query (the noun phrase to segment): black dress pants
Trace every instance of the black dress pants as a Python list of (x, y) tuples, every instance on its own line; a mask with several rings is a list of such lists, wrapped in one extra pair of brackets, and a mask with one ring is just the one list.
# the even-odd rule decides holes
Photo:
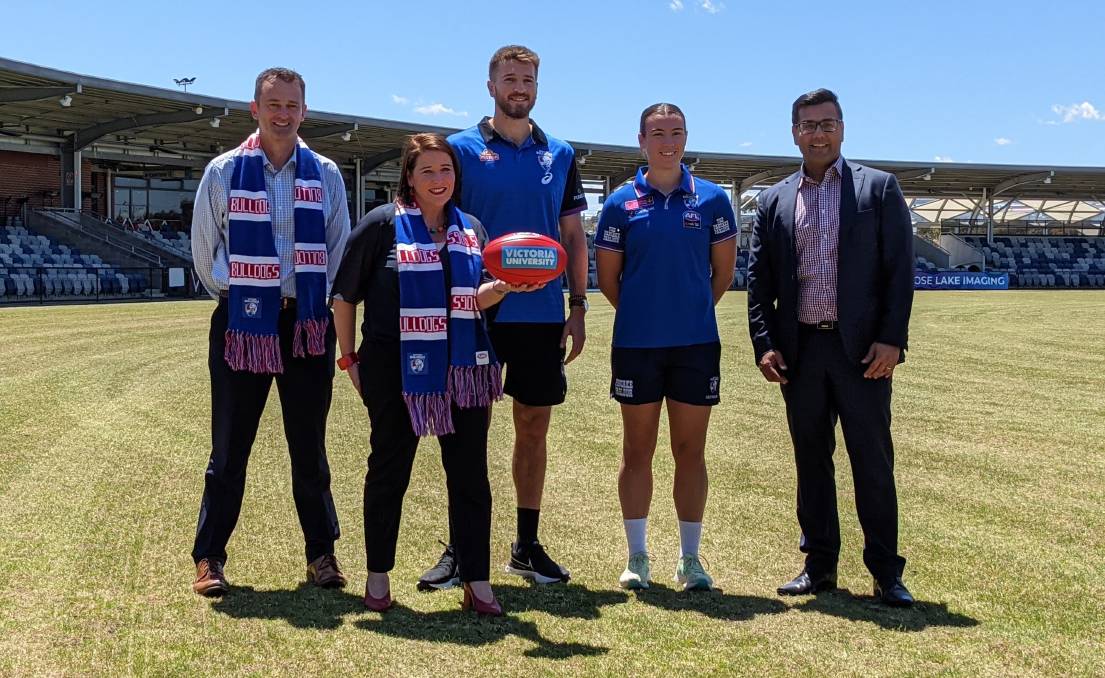
[[(393, 570), (404, 496), (408, 487), (419, 439), (413, 431), (402, 392), (398, 346), (389, 345), (379, 348), (362, 348), (359, 366), (363, 398), (371, 422), (370, 452), (364, 487), (364, 521), (367, 567), (369, 571), (383, 573)], [(487, 470), (487, 442), (490, 408), (459, 409), (454, 404), (452, 411), (455, 433), (438, 436), (447, 487), (448, 511), (461, 581), (465, 582), (489, 580), (492, 499)]]
[(863, 561), (873, 576), (882, 583), (901, 576), (906, 560), (897, 554), (897, 502), (893, 466), (893, 447), (891, 435), (891, 379), (864, 379), (865, 366), (851, 361), (845, 353), (839, 332), (800, 328), (798, 356), (788, 367), (788, 384), (782, 387), (797, 469), (797, 515), (802, 533), (800, 548), (806, 555), (806, 570), (816, 577), (836, 568), (840, 547), (840, 534), (836, 497), (835, 470), (832, 458), (835, 448), (835, 425), (839, 418), (853, 474), (857, 512), (865, 540)]
[[(308, 562), (332, 552), (340, 531), (330, 487), (331, 476), (325, 449), (326, 422), (331, 403), (334, 368), (335, 333), (332, 316), (325, 340), (326, 355), (293, 358), (292, 347), (296, 310), (292, 307), (280, 311), (278, 322), (279, 337), (284, 372), (275, 376), (291, 460), (293, 498), (305, 540), (305, 553)], [(212, 316), (209, 340), (209, 367), (212, 397), (212, 452), (206, 472), (193, 555), (196, 562), (203, 558), (227, 559), (226, 546), (238, 519), (244, 493), (247, 463), (274, 376), (231, 370), (224, 360), (225, 334), (228, 322), (227, 301), (221, 300)]]

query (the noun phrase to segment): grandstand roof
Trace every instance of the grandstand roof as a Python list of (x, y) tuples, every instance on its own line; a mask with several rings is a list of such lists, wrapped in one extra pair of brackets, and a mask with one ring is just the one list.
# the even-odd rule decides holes
[[(117, 163), (202, 167), (211, 156), (236, 145), (256, 127), (249, 114), (248, 102), (98, 78), (0, 58), (0, 150), (52, 152), (83, 149), (84, 156)], [(989, 195), (1011, 199), (1080, 199), (1098, 201), (1105, 197), (1105, 167), (1030, 166), (861, 160), (865, 164), (896, 173), (907, 196), (969, 196), (977, 199), (985, 188)], [(315, 149), (347, 167), (358, 157), (365, 172), (397, 158), (397, 150), (406, 134), (424, 131), (450, 133), (455, 129), (310, 110), (300, 133)], [(798, 169), (800, 158), (687, 151), (686, 162), (693, 165), (696, 174), (721, 183), (738, 182), (742, 188), (769, 185)], [(641, 161), (638, 148), (574, 141), (584, 179), (609, 180), (611, 189), (631, 176)]]

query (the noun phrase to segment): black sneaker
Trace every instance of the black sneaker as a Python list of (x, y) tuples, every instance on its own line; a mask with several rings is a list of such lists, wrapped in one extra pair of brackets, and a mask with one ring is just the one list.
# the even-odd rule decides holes
[(536, 541), (527, 545), (512, 544), (511, 560), (504, 570), (508, 573), (530, 579), (539, 584), (549, 584), (569, 581), (570, 573), (551, 559), (546, 553), (542, 545)]
[(418, 581), (417, 589), (421, 591), (429, 591), (452, 588), (460, 583), (458, 567), (454, 547), (439, 541), (445, 549), (436, 565), (425, 572)]

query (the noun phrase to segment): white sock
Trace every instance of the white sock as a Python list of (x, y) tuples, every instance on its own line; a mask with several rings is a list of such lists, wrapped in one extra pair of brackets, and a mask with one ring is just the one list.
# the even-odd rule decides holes
[(702, 530), (702, 522), (695, 522), (679, 521), (679, 528), (681, 548), (683, 556), (692, 555), (698, 555)]
[(647, 529), (647, 517), (638, 519), (623, 519), (623, 522), (628, 545), (628, 551), (629, 555), (646, 551)]

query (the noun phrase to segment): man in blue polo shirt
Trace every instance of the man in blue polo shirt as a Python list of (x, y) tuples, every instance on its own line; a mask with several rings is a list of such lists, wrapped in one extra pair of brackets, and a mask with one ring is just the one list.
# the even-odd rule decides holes
[[(570, 574), (547, 555), (538, 539), (538, 525), (546, 468), (546, 438), (553, 406), (564, 402), (567, 386), (563, 365), (577, 357), (584, 347), (588, 255), (580, 214), (587, 206), (572, 146), (543, 132), (528, 116), (536, 101), (539, 58), (531, 49), (511, 44), (498, 50), (489, 62), (488, 92), (495, 102), (494, 116), (448, 138), (460, 161), (461, 207), (481, 220), (491, 239), (519, 231), (537, 232), (561, 241), (568, 255), (569, 314), (565, 319), (563, 289), (558, 280), (537, 291), (511, 295), (502, 301), (488, 317), (493, 350), (506, 369), (504, 392), (513, 397), (514, 428), (513, 471), (517, 502), (517, 536), (506, 571), (541, 583), (566, 582)], [(437, 566), (426, 572), (418, 583), (422, 590), (452, 586), (457, 579), (452, 547), (448, 545)], [(569, 336), (572, 349), (564, 356)]]

